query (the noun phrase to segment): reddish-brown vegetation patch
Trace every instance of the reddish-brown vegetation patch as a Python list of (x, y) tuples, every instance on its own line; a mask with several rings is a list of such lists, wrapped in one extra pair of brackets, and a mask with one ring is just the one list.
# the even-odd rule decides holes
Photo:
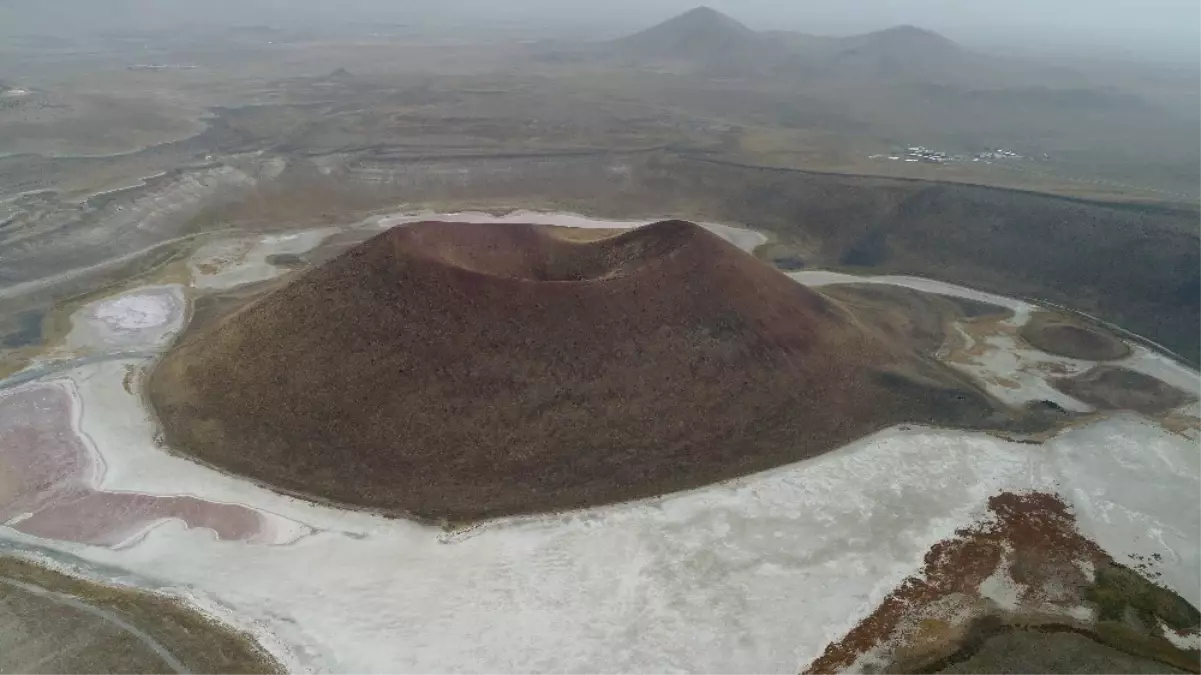
[[(1043, 493), (1002, 493), (989, 499), (990, 516), (979, 524), (958, 531), (955, 538), (939, 542), (927, 553), (921, 573), (906, 579), (872, 614), (810, 664), (806, 673), (844, 672), (863, 655), (878, 649), (888, 672), (932, 672), (974, 652), (964, 645), (980, 647), (986, 638), (1015, 626), (1080, 633), (1127, 654), (1197, 672), (1197, 655), (1177, 649), (1162, 637), (1157, 619), (1176, 629), (1197, 631), (1198, 611), (1176, 596), (1115, 562), (1097, 546), (1076, 531), (1074, 515), (1057, 496)], [(982, 584), (999, 573), (1015, 592), (1017, 606), (997, 609), (983, 600)], [(951, 599), (962, 612), (958, 618), (937, 615), (936, 604)], [(1097, 615), (1095, 623), (1074, 618), (1072, 608), (1086, 607)], [(941, 625), (940, 635), (915, 646), (924, 638), (926, 623)], [(1136, 626), (1125, 623), (1127, 609), (1142, 617)], [(1084, 571), (1095, 569), (1095, 579)]]
[(388, 231), (215, 323), (192, 331), (164, 358), (151, 377), (149, 391), (170, 445), (220, 467), (290, 490), (346, 503), (433, 518), (461, 520), (606, 503), (688, 488), (812, 456), (887, 425), (904, 421), (974, 425), (996, 421), (986, 396), (905, 345), (879, 339), (840, 307), (692, 223), (668, 221), (592, 242), (567, 241), (544, 228), (526, 225), (421, 223)]

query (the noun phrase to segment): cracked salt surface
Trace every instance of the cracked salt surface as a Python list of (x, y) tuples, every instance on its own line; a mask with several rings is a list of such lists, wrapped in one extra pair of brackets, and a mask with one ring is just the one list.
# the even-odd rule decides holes
[(1011, 334), (998, 333), (975, 340), (956, 325), (962, 338), (980, 353), (974, 354), (965, 350), (965, 354), (948, 365), (971, 375), (985, 386), (989, 393), (1006, 404), (1018, 406), (1035, 401), (1051, 401), (1067, 410), (1084, 413), (1092, 412), (1094, 408), (1056, 389), (1052, 384), (1053, 379), (1081, 374), (1096, 366), (1097, 362), (1066, 358), (1022, 346)]
[(184, 325), (186, 303), (181, 285), (173, 285), (143, 287), (86, 305), (71, 315), (72, 328), (65, 341), (65, 348), (72, 351), (94, 351), (100, 348), (146, 349), (165, 346)]
[[(1164, 582), (1186, 597), (1195, 597), (1198, 559), (1187, 550), (1187, 533), (1195, 531), (1198, 476), (1194, 446), (1134, 416), (1079, 429), (1038, 448), (983, 435), (930, 429), (888, 430), (812, 460), (711, 487), (651, 500), (552, 516), (497, 521), (452, 544), (440, 543), (439, 529), (311, 504), (281, 496), (165, 453), (153, 446), (153, 423), (143, 411), (114, 402), (123, 366), (105, 362), (70, 372), (84, 402), (82, 428), (102, 450), (108, 467), (104, 488), (149, 491), (163, 487), (250, 506), (318, 530), (286, 547), (223, 541), (166, 522), (122, 551), (45, 541), (44, 545), (189, 589), (229, 608), (240, 624), (265, 630), (292, 648), (295, 668), (343, 671), (557, 670), (574, 671), (717, 670), (734, 672), (797, 671), (868, 614), (902, 579), (920, 569), (928, 548), (981, 515), (987, 496), (1005, 490), (1058, 488), (1074, 504), (1084, 530), (1114, 554), (1162, 552)], [(1143, 482), (1115, 481), (1104, 468), (1089, 472), (1099, 456), (1139, 462)], [(1130, 529), (1148, 525), (1185, 538), (1141, 537)], [(1131, 523), (1106, 537), (1117, 512)], [(1141, 457), (1149, 447), (1156, 459)]]
[[(197, 589), (291, 642), (317, 650), (298, 666), (342, 671), (553, 670), (625, 671), (671, 669), (740, 671), (795, 670), (866, 615), (898, 583), (920, 565), (926, 549), (972, 518), (986, 497), (1024, 474), (1023, 450), (992, 438), (935, 431), (887, 432), (808, 463), (707, 489), (640, 503), (495, 524), (456, 545), (439, 544), (435, 528), (303, 504), (152, 450), (149, 422), (133, 420), (106, 431), (107, 463), (122, 470), (113, 485), (142, 489), (171, 480), (208, 496), (216, 494), (326, 530), (352, 532), (362, 539), (324, 531), (282, 548), (220, 542), (168, 524), (156, 528), (135, 545), (117, 552), (52, 543), (55, 548)], [(118, 368), (89, 367), (71, 375), (83, 383), (117, 379)], [(81, 389), (86, 412), (99, 391)], [(136, 447), (137, 461), (121, 456)], [(91, 429), (108, 424), (98, 416)]]
[(1065, 433), (1048, 443), (1051, 475), (1057, 475), (1056, 488), (1075, 508), (1079, 530), (1121, 562), (1133, 554), (1151, 558), (1157, 553), (1162, 559), (1153, 569), (1162, 575), (1158, 581), (1196, 606), (1201, 604), (1201, 549), (1198, 545), (1198, 534), (1201, 530), (1201, 453), (1194, 442), (1164, 431), (1161, 427), (1133, 413), (1124, 413)]
[[(1002, 491), (1043, 490), (1058, 492), (1074, 507), (1082, 529), (1118, 560), (1130, 554), (1161, 554), (1162, 582), (1196, 604), (1201, 569), (1196, 542), (1201, 516), (1201, 469), (1195, 444), (1135, 415), (1122, 415), (1076, 429), (1037, 447), (981, 434), (913, 427), (888, 429), (817, 458), (721, 484), (655, 499), (550, 516), (506, 519), (453, 535), (414, 523), (326, 507), (281, 495), (180, 458), (154, 445), (155, 423), (136, 397), (122, 391), (127, 366), (144, 366), (146, 359), (88, 364), (67, 372), (83, 408), (78, 430), (92, 440), (106, 467), (102, 490), (190, 495), (265, 512), (312, 533), (283, 546), (224, 539), (167, 520), (121, 550), (38, 538), (0, 527), (0, 537), (117, 568), (197, 600), (203, 609), (256, 635), (292, 670), (381, 672), (448, 671), (662, 671), (797, 672), (870, 613), (904, 578), (920, 570), (929, 547), (985, 514), (987, 497)], [(1028, 315), (1028, 304), (928, 280), (878, 277), (868, 283), (892, 283), (1000, 304)], [(254, 252), (249, 267), (208, 281), (221, 288), (261, 277), (266, 253)], [(1197, 375), (1158, 356), (1136, 353), (1132, 361), (1191, 383)], [(369, 221), (370, 228), (431, 219), (475, 219), (483, 214), (408, 214)], [(255, 241), (260, 251), (317, 246), (316, 238)], [(757, 233), (711, 225), (748, 250), (763, 240)], [(518, 212), (499, 219), (566, 224), (562, 214)], [(846, 276), (810, 271), (791, 275), (809, 284)], [(582, 227), (618, 227), (622, 224), (573, 216)]]

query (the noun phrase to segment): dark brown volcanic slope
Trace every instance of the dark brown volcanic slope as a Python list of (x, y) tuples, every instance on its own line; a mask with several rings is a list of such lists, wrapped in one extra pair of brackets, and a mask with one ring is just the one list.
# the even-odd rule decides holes
[(989, 400), (954, 376), (902, 348), (872, 337), (848, 311), (694, 224), (668, 220), (596, 242), (569, 242), (538, 226), (422, 223), (387, 231), (224, 319), (186, 335), (155, 369), (148, 388), (170, 445), (220, 467), (304, 494), (423, 517), (462, 520), (605, 503), (688, 488), (811, 456), (900, 420), (977, 425), (994, 419)]

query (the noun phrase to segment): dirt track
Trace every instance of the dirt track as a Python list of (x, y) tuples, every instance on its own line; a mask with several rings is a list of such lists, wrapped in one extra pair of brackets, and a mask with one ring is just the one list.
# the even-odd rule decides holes
[[(25, 634), (23, 644), (9, 646), (5, 651), (12, 651), (18, 646), (27, 660), (20, 663), (11, 663), (17, 671), (31, 672), (37, 670), (70, 667), (78, 667), (79, 652), (90, 655), (92, 668), (97, 662), (104, 663), (98, 657), (103, 651), (90, 643), (103, 641), (108, 632), (124, 633), (135, 641), (141, 649), (129, 649), (135, 656), (125, 656), (126, 662), (105, 664), (109, 667), (127, 667), (131, 662), (147, 668), (162, 669), (163, 663), (174, 673), (188, 673), (193, 672), (154, 638), (109, 610), (93, 606), (65, 594), (53, 592), (31, 584), (0, 578), (0, 583), (17, 590), (36, 599), (24, 599), (24, 603), (38, 606), (38, 614), (56, 616), (60, 622), (70, 624), (65, 618), (77, 613), (84, 615), (73, 619), (87, 627), (89, 635), (83, 639), (65, 639), (66, 635), (54, 636), (60, 639), (37, 640)], [(19, 599), (11, 596), (4, 604), (6, 610)], [(107, 641), (118, 642), (122, 636), (108, 636)]]

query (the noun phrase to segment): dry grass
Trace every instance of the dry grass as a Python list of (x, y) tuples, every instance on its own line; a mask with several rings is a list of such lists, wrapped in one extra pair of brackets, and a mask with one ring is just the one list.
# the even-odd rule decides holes
[[(194, 673), (280, 673), (284, 669), (248, 635), (237, 632), (219, 624), (173, 599), (130, 588), (98, 584), (62, 574), (18, 558), (0, 556), (0, 576), (55, 592), (72, 596), (93, 606), (113, 612), (152, 637)], [(102, 642), (94, 646), (93, 668), (101, 664), (119, 663), (125, 658), (111, 650), (124, 649), (128, 645)], [(0, 586), (0, 593), (6, 592), (4, 586)], [(125, 663), (122, 667), (127, 668), (134, 664)]]

